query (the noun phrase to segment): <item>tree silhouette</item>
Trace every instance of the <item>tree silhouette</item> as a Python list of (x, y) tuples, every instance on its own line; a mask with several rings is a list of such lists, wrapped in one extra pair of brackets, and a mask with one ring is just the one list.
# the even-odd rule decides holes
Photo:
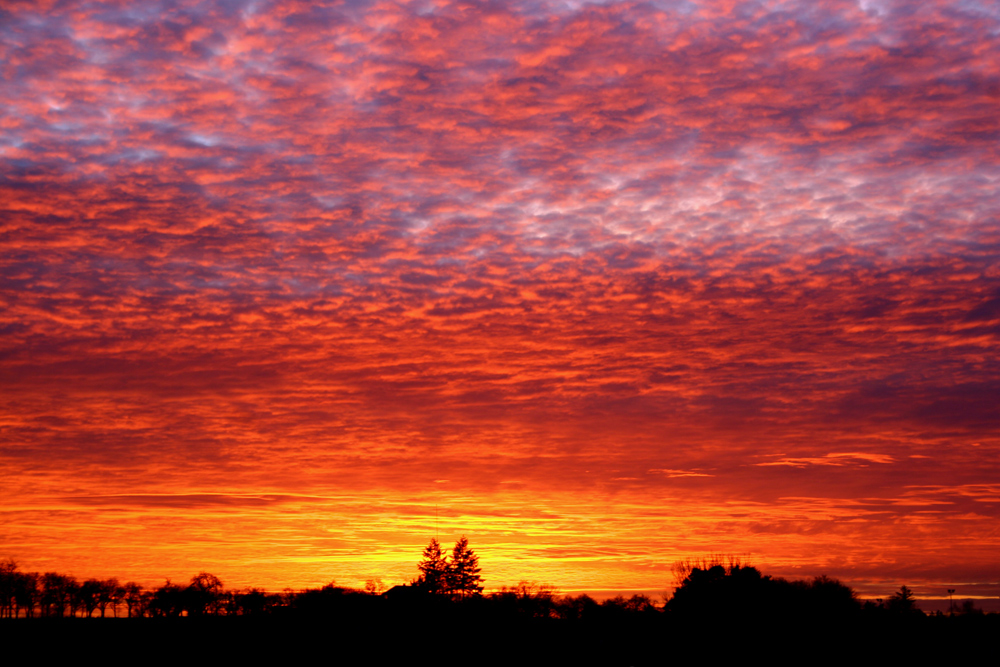
[(70, 617), (75, 617), (82, 604), (82, 586), (76, 578), (71, 576), (67, 576), (65, 582)]
[(105, 617), (107, 607), (113, 603), (115, 598), (116, 592), (119, 587), (119, 583), (117, 578), (113, 578), (106, 580), (102, 580), (98, 582), (97, 603), (101, 618)]
[(448, 574), (448, 589), (462, 598), (480, 594), (483, 589), (478, 562), (478, 556), (469, 548), (467, 538), (463, 535), (456, 543), (453, 549)]
[(220, 578), (206, 572), (202, 572), (192, 578), (189, 586), (185, 591), (185, 607), (190, 615), (197, 616), (208, 614), (217, 614), (224, 588)]
[(148, 610), (150, 614), (155, 617), (162, 617), (179, 616), (184, 608), (184, 589), (167, 579), (166, 583), (153, 591), (148, 603)]
[(80, 602), (87, 617), (91, 617), (93, 613), (99, 606), (99, 599), (102, 582), (96, 579), (88, 579), (80, 586), (79, 593)]
[(140, 612), (143, 595), (143, 591), (141, 586), (135, 582), (128, 582), (123, 586), (124, 594), (123, 600), (126, 604), (128, 617), (132, 617), (133, 611)]
[(511, 587), (503, 586), (489, 596), (490, 600), (504, 609), (526, 616), (538, 618), (551, 618), (557, 615), (556, 589), (549, 585), (523, 580), (516, 585)]
[(117, 618), (118, 607), (123, 602), (126, 595), (125, 587), (120, 584), (118, 579), (113, 577), (105, 582), (109, 586), (110, 604), (114, 617)]
[(388, 589), (380, 577), (375, 577), (366, 580), (364, 588), (365, 592), (371, 595), (381, 595)]
[(726, 616), (745, 615), (767, 604), (771, 587), (770, 577), (763, 577), (756, 567), (738, 564), (726, 565), (716, 563), (705, 569), (694, 567), (676, 590), (668, 605), (672, 611), (693, 617), (702, 616)]
[(847, 617), (857, 613), (861, 608), (856, 592), (836, 579), (823, 575), (815, 577), (811, 582), (801, 582), (801, 588), (805, 598), (802, 611), (815, 615)]
[(967, 616), (971, 615), (978, 616), (984, 615), (984, 611), (981, 609), (976, 607), (972, 599), (967, 599), (962, 602), (961, 607), (961, 614)]
[(911, 589), (902, 584), (899, 591), (890, 596), (886, 602), (886, 606), (890, 611), (901, 614), (923, 614), (916, 605), (915, 597)]
[(231, 605), (227, 613), (244, 616), (251, 615), (259, 616), (266, 613), (269, 606), (275, 603), (279, 596), (269, 594), (265, 591), (257, 588), (247, 588), (242, 591), (231, 593)]
[(14, 617), (18, 616), (20, 609), (24, 609), (27, 617), (33, 617), (36, 605), (39, 601), (40, 596), (39, 585), (40, 575), (36, 572), (30, 573), (17, 573), (17, 577), (14, 594)]
[(47, 572), (41, 576), (42, 591), (40, 596), (44, 615), (54, 615), (58, 617), (64, 616), (68, 600), (68, 577), (55, 572)]
[(17, 563), (12, 559), (0, 560), (0, 617), (6, 616), (11, 618), (15, 604), (15, 594), (19, 572)]
[(593, 617), (600, 611), (600, 604), (587, 594), (582, 594), (576, 597), (568, 596), (562, 599), (556, 611), (560, 618), (569, 620), (578, 621), (588, 619)]
[(436, 593), (446, 592), (448, 585), (449, 565), (436, 538), (432, 538), (430, 542), (423, 552), (423, 557), (418, 566), (421, 574), (416, 583), (420, 587), (429, 592)]

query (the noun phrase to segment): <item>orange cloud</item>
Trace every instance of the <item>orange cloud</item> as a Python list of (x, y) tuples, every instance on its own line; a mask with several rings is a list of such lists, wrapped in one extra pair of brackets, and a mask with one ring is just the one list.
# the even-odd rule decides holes
[(442, 534), (468, 534), (493, 585), (529, 578), (571, 589), (663, 589), (674, 559), (724, 551), (749, 553), (779, 574), (828, 574), (888, 592), (907, 582), (1000, 581), (995, 561), (1000, 321), (997, 14), (985, 3), (881, 3), (877, 11), (846, 2), (706, 3), (690, 8), (634, 3), (275, 2), (8, 3), (0, 33), (0, 294), (0, 479), (11, 500), (0, 512), (0, 544), (26, 567), (158, 579), (211, 569), (229, 582), (277, 586), (408, 578), (439, 510)]

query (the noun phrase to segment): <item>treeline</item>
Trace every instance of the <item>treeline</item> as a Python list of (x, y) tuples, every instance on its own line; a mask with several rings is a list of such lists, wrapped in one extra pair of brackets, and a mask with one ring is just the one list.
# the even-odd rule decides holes
[[(408, 584), (387, 589), (379, 578), (369, 580), (362, 590), (331, 584), (319, 588), (270, 592), (258, 588), (226, 589), (218, 577), (202, 571), (184, 585), (169, 582), (149, 590), (134, 582), (120, 583), (117, 578), (84, 580), (54, 572), (23, 572), (13, 560), (0, 561), (0, 618), (118, 617), (145, 618), (240, 616), (265, 617), (290, 617), (338, 615), (461, 605), (466, 611), (498, 617), (607, 623), (626, 622), (658, 623), (669, 618), (680, 620), (773, 618), (790, 617), (829, 620), (912, 618), (924, 616), (906, 585), (887, 599), (861, 601), (850, 587), (824, 576), (807, 581), (791, 581), (762, 574), (758, 569), (733, 559), (681, 563), (674, 567), (678, 584), (672, 596), (662, 606), (646, 595), (620, 596), (599, 602), (587, 595), (561, 596), (550, 586), (524, 582), (483, 595), (477, 559), (462, 538), (449, 563), (433, 540), (419, 566), (420, 576)], [(984, 614), (969, 603), (958, 612), (966, 616)]]
[(180, 615), (200, 615), (221, 613), (226, 598), (243, 597), (244, 593), (224, 590), (221, 581), (213, 575), (202, 573), (193, 577), (189, 585), (183, 587), (168, 581), (164, 586), (149, 590), (134, 582), (121, 583), (117, 578), (79, 580), (74, 576), (53, 572), (22, 572), (13, 560), (0, 561), (0, 618), (32, 617), (92, 617), (96, 614), (103, 618), (109, 614), (117, 618), (121, 610), (126, 617)]
[(321, 588), (296, 591), (288, 589), (280, 593), (272, 593), (258, 588), (226, 589), (217, 576), (204, 572), (195, 575), (186, 586), (167, 581), (164, 585), (154, 588), (146, 588), (135, 582), (122, 583), (116, 578), (79, 580), (73, 576), (52, 572), (22, 572), (12, 560), (0, 562), (0, 618), (50, 618), (103, 617), (152, 618), (226, 616), (262, 616), (293, 611), (313, 612), (340, 606), (344, 599), (357, 596), (378, 597), (384, 589), (379, 580), (371, 580), (365, 590), (339, 587), (332, 583)]

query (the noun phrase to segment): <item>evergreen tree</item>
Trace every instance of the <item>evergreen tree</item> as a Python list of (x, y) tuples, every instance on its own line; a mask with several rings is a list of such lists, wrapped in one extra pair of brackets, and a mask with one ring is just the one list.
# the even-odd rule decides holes
[(418, 565), (421, 574), (417, 582), (419, 586), (430, 592), (436, 593), (445, 592), (448, 587), (449, 566), (439, 543), (436, 538), (432, 538), (430, 542), (423, 552), (423, 559)]
[(886, 601), (886, 607), (891, 611), (902, 614), (913, 614), (922, 615), (923, 613), (919, 608), (916, 603), (915, 597), (911, 589), (904, 585)]
[(463, 598), (481, 593), (483, 589), (478, 562), (478, 556), (469, 548), (467, 538), (463, 536), (455, 543), (448, 572), (448, 589), (453, 593), (457, 594)]

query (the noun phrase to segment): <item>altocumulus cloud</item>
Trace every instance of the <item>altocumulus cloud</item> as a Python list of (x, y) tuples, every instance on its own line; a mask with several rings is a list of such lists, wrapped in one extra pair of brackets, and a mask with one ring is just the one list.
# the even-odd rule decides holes
[[(1000, 11), (985, 2), (502, 3), (468, 2), (178, 2), (7, 2), (0, 14), (0, 327), (3, 485), (18, 502), (4, 510), (0, 533), (17, 558), (69, 569), (178, 576), (203, 565), (197, 545), (210, 541), (227, 582), (324, 583), (331, 567), (363, 580), (357, 557), (380, 543), (379, 565), (403, 581), (439, 504), (448, 530), (476, 532), (500, 579), (518, 580), (518, 556), (563, 588), (663, 587), (672, 558), (718, 550), (755, 551), (780, 572), (870, 577), (881, 567), (933, 580), (996, 579), (997, 441), (1000, 147)], [(71, 546), (116, 544), (116, 554), (81, 560)], [(617, 542), (604, 555), (579, 548), (597, 535)]]

